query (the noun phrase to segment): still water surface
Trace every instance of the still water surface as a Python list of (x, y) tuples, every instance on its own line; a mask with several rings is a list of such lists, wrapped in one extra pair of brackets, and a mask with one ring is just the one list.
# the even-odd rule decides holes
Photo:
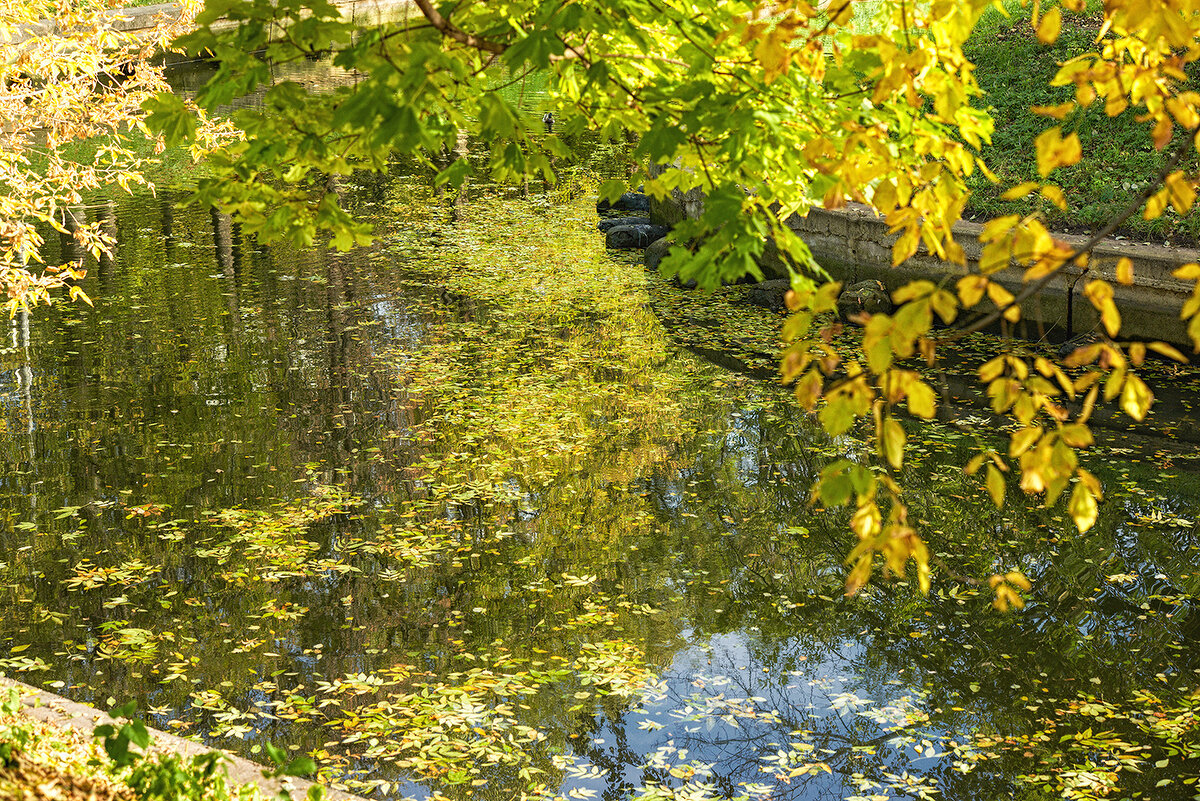
[(134, 699), (152, 722), (254, 756), (265, 739), (318, 755), (334, 783), (385, 797), (741, 797), (783, 799), (1040, 797), (1019, 777), (1103, 773), (1124, 747), (1086, 742), (1071, 754), (1058, 740), (1093, 725), (1148, 747), (1119, 778), (1123, 795), (1190, 798), (1195, 766), (1137, 728), (1144, 711), (1188, 697), (1200, 681), (1196, 467), (1189, 450), (1108, 440), (1095, 450), (1108, 497), (1086, 542), (1054, 510), (996, 509), (958, 466), (989, 431), (983, 418), (930, 429), (906, 471), (914, 508), (950, 567), (969, 577), (1020, 568), (1036, 583), (1024, 612), (993, 614), (989, 593), (941, 573), (928, 600), (902, 582), (880, 582), (852, 600), (841, 598), (846, 515), (809, 503), (813, 478), (835, 458), (866, 458), (860, 441), (825, 438), (774, 383), (721, 368), (696, 353), (719, 354), (769, 373), (774, 313), (684, 292), (602, 247), (588, 197), (481, 190), (452, 202), (400, 172), (346, 186), (344, 199), (379, 224), (380, 241), (353, 253), (261, 247), (222, 216), (178, 204), (170, 193), (100, 204), (119, 240), (116, 260), (91, 265), (85, 288), (98, 305), (62, 305), (11, 321), (2, 361), (0, 456), (0, 670), (97, 706)]

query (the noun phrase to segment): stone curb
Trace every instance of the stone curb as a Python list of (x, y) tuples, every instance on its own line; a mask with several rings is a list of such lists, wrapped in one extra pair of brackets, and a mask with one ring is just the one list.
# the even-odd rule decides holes
[[(263, 776), (264, 766), (220, 750), (155, 729), (148, 729), (152, 738), (152, 748), (190, 758), (216, 751), (226, 756), (225, 766), (229, 782), (240, 785), (256, 784), (266, 799), (275, 797), (282, 789), (287, 789), (295, 799), (303, 798), (314, 783), (300, 778), (269, 779)], [(30, 717), (50, 725), (62, 728), (73, 728), (90, 738), (96, 726), (115, 722), (110, 716), (94, 708), (39, 689), (10, 678), (0, 676), (0, 693), (7, 693), (10, 688), (15, 688), (21, 694), (22, 712)], [(332, 801), (367, 801), (361, 797), (331, 788), (326, 788), (326, 798)]]

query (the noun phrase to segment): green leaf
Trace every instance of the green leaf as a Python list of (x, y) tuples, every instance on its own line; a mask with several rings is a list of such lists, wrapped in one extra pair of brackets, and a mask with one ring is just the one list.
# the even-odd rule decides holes
[(130, 740), (142, 749), (148, 748), (151, 739), (148, 730), (141, 720), (131, 722), (128, 726)]
[(302, 756), (293, 759), (282, 769), (283, 775), (294, 776), (308, 776), (314, 774), (317, 769), (315, 762), (311, 758)]
[(137, 706), (136, 701), (130, 700), (124, 704), (112, 708), (109, 712), (110, 716), (114, 718), (128, 718), (136, 714)]
[(164, 92), (156, 95), (145, 101), (142, 107), (147, 113), (145, 120), (147, 126), (153, 131), (162, 135), (168, 146), (174, 146), (191, 140), (195, 135), (195, 119), (181, 98), (171, 93)]
[(818, 413), (818, 418), (825, 431), (831, 435), (836, 436), (846, 433), (851, 427), (856, 419), (855, 406), (851, 399), (843, 395), (835, 395), (827, 398), (825, 404)]
[(269, 742), (263, 742), (264, 750), (269, 758), (277, 767), (281, 767), (285, 765), (287, 761), (287, 754), (283, 749)]
[(443, 186), (448, 185), (454, 188), (459, 188), (468, 177), (472, 174), (473, 170), (471, 163), (467, 158), (458, 158), (435, 176), (434, 181), (435, 186)]
[(853, 492), (853, 488), (850, 477), (844, 469), (848, 463), (841, 461), (822, 470), (818, 487), (818, 491), (822, 502), (828, 506), (840, 506), (848, 503)]
[(628, 189), (628, 185), (626, 181), (618, 179), (610, 179), (604, 181), (599, 188), (598, 194), (600, 199), (606, 202), (611, 203), (621, 197)]

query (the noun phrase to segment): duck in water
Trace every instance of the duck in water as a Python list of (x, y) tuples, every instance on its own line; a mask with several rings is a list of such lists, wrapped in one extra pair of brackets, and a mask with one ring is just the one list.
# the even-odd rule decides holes
[(542, 121), (548, 131), (552, 130), (554, 123), (554, 116), (552, 112), (548, 111), (542, 116)]

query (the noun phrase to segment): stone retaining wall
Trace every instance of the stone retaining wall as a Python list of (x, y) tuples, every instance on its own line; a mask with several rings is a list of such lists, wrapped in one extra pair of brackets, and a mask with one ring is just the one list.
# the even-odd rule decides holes
[[(1101, 278), (1113, 284), (1115, 301), (1122, 318), (1122, 338), (1159, 339), (1191, 346), (1179, 312), (1194, 285), (1172, 278), (1170, 273), (1183, 263), (1200, 262), (1200, 251), (1138, 244), (1107, 238), (1094, 249), (1086, 276), (1074, 265), (1065, 268), (1023, 306), (1025, 319), (1016, 332), (1027, 339), (1066, 335), (1069, 289), (1074, 334), (1090, 331), (1099, 324), (1099, 315), (1081, 291), (1091, 277)], [(891, 267), (891, 247), (896, 237), (888, 234), (886, 222), (863, 207), (834, 211), (813, 208), (806, 217), (790, 220), (788, 225), (804, 239), (820, 263), (836, 276), (850, 281), (877, 278), (891, 289), (915, 279), (952, 280), (965, 273), (964, 268), (934, 258), (922, 247), (918, 254), (896, 267)], [(969, 271), (977, 272), (982, 224), (961, 221), (954, 229), (955, 238), (967, 254)], [(1114, 271), (1118, 258), (1129, 257), (1134, 264), (1134, 284), (1128, 287), (1117, 283)], [(995, 278), (1015, 294), (1021, 287), (1020, 272), (1011, 269)], [(1085, 237), (1060, 234), (1056, 237), (1074, 245), (1084, 243)]]
[[(1191, 293), (1192, 284), (1172, 278), (1170, 273), (1183, 263), (1200, 262), (1200, 250), (1138, 244), (1116, 239), (1105, 239), (1094, 250), (1086, 278), (1077, 267), (1067, 267), (1042, 290), (1023, 305), (1024, 318), (1014, 333), (1027, 339), (1066, 339), (1069, 293), (1073, 310), (1071, 335), (1089, 332), (1099, 326), (1098, 314), (1082, 292), (1089, 277), (1100, 277), (1113, 284), (1115, 301), (1122, 317), (1122, 338), (1163, 340), (1192, 349), (1184, 322), (1179, 319), (1180, 308)], [(891, 266), (891, 247), (896, 237), (888, 233), (887, 224), (866, 207), (856, 205), (840, 210), (811, 209), (805, 217), (792, 217), (787, 223), (808, 245), (819, 263), (837, 279), (846, 282), (877, 278), (891, 290), (917, 278), (950, 283), (968, 270), (931, 257), (925, 249), (895, 268)], [(703, 196), (695, 190), (683, 196), (678, 190), (670, 201), (651, 201), (651, 218), (668, 224), (697, 216), (703, 210)], [(968, 269), (977, 272), (982, 224), (961, 222), (954, 227), (955, 238), (968, 256)], [(1118, 284), (1114, 274), (1117, 259), (1127, 257), (1133, 261), (1135, 281), (1131, 287)], [(1015, 269), (995, 278), (1014, 293), (1021, 288), (1020, 274)], [(1075, 245), (1084, 242), (1084, 237), (1057, 234), (1058, 238)], [(991, 310), (984, 303), (979, 310)]]

